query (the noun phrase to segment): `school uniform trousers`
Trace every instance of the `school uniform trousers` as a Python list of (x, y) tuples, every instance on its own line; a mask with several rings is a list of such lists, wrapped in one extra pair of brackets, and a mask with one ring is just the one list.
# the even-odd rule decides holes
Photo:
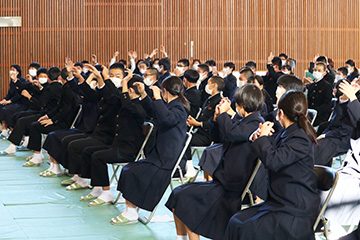
[(251, 239), (255, 240), (266, 239), (272, 240), (279, 239), (308, 240), (315, 238), (312, 228), (320, 206), (320, 199), (317, 187), (317, 179), (313, 170), (314, 166), (313, 151), (313, 144), (304, 131), (295, 123), (290, 126), (279, 133), (275, 139), (270, 137), (262, 137), (258, 139), (252, 144), (254, 153), (257, 154), (262, 162), (269, 171), (270, 186), (268, 200), (262, 204), (249, 208), (237, 213), (230, 219), (224, 239), (230, 240), (237, 239)]
[(172, 171), (183, 148), (185, 141), (187, 128), (186, 124), (187, 114), (180, 99), (176, 99), (167, 104), (160, 100), (151, 101), (147, 96), (141, 102), (147, 113), (153, 117), (157, 127), (155, 144), (145, 159), (130, 163), (123, 167), (120, 176), (119, 184), (117, 189), (122, 193), (124, 198), (140, 208), (145, 210), (152, 211), (160, 201), (170, 182)]
[(220, 133), (220, 137), (224, 143), (224, 148), (218, 168), (214, 171), (214, 180), (211, 182), (201, 182), (182, 185), (174, 189), (166, 204), (169, 210), (174, 212), (174, 215), (180, 219), (190, 230), (200, 235), (208, 238), (217, 240), (224, 239), (224, 234), (229, 220), (235, 213), (241, 209), (241, 195), (253, 170), (256, 163), (257, 156), (253, 154), (250, 144), (249, 137), (258, 127), (263, 120), (259, 113), (254, 113), (240, 120), (231, 118), (226, 112), (218, 116), (216, 125)]
[(120, 92), (121, 90), (116, 88), (114, 84), (109, 80), (105, 80), (105, 85), (101, 89), (97, 89), (99, 100), (100, 98), (99, 107), (99, 116), (94, 132), (85, 138), (74, 140), (68, 144), (68, 149), (67, 147), (68, 154), (66, 159), (69, 171), (72, 174), (81, 174), (82, 161), (89, 161), (91, 158), (91, 154), (98, 150), (100, 150), (104, 147), (112, 144), (115, 133), (115, 125), (114, 118), (118, 116), (118, 113), (121, 107)]

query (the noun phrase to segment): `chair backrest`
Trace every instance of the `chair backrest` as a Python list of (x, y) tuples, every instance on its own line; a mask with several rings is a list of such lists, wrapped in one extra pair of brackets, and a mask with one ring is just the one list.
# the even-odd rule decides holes
[[(200, 116), (202, 109), (203, 108), (199, 108), (199, 110), (196, 115), (195, 119), (196, 119)], [(191, 126), (188, 132), (191, 133), (193, 133), (194, 127), (195, 126)]]
[(82, 106), (83, 105), (79, 104), (79, 108), (77, 114), (76, 114), (74, 119), (70, 127), (70, 129), (76, 128), (75, 127), (75, 125), (80, 116), (80, 115), (82, 111)]
[(312, 125), (313, 125), (317, 116), (317, 110), (313, 109), (308, 109), (307, 114), (307, 116)]
[(171, 176), (171, 178), (174, 176), (175, 172), (179, 165), (188, 147), (190, 143), (192, 138), (192, 134), (188, 132), (186, 134), (187, 136), (185, 141), (184, 146), (181, 152), (173, 169)]
[(241, 200), (243, 201), (246, 195), (249, 191), (251, 185), (261, 165), (261, 161), (262, 160), (258, 159), (255, 166), (253, 171), (245, 187), (241, 196)]
[(145, 137), (140, 149), (136, 157), (135, 161), (139, 160), (144, 154), (143, 152), (146, 145), (149, 139), (154, 127), (154, 124), (150, 122), (144, 122), (143, 127), (143, 131), (144, 137)]
[(333, 193), (336, 187), (339, 176), (339, 174), (335, 169), (325, 166), (315, 165), (314, 167), (314, 171), (317, 177), (317, 186), (318, 190), (323, 191), (329, 191), (323, 203), (319, 213), (316, 219), (313, 228), (314, 232), (315, 231), (321, 219), (324, 219), (323, 215), (325, 211)]

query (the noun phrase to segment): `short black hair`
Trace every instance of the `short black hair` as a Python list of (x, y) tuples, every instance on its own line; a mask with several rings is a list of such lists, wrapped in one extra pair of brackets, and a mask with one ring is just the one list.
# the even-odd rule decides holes
[(68, 72), (66, 68), (64, 68), (62, 69), (60, 74), (63, 80), (66, 80), (68, 76)]
[(157, 69), (153, 67), (149, 67), (149, 69), (148, 67), (146, 71), (150, 71), (152, 75), (155, 75), (157, 80), (159, 77), (159, 73)]
[(264, 104), (264, 96), (262, 92), (258, 87), (253, 84), (251, 84), (247, 83), (240, 88), (235, 92), (234, 98), (236, 103), (243, 108), (248, 113), (255, 112), (261, 110)]
[(127, 64), (127, 60), (123, 59), (121, 59), (117, 62), (123, 64), (125, 67)]
[(83, 63), (81, 62), (77, 62), (73, 65), (76, 67), (78, 66), (82, 68), (83, 68)]
[(37, 69), (37, 71), (36, 75), (39, 76), (41, 74), (48, 74), (48, 70), (46, 68), (40, 67), (41, 68)]
[(127, 84), (128, 86), (128, 88), (132, 88), (135, 92), (135, 93), (139, 95), (140, 94), (136, 85), (133, 85), (138, 82), (141, 83), (143, 82), (143, 78), (141, 76), (137, 75), (133, 75), (133, 77), (129, 80)]
[(291, 66), (286, 64), (287, 65), (283, 65), (281, 68), (281, 69), (285, 69), (291, 72), (292, 71), (292, 67)]
[(248, 61), (245, 65), (245, 67), (252, 68), (256, 68), (257, 66), (256, 62), (254, 61)]
[(344, 63), (349, 65), (351, 65), (349, 66), (355, 67), (355, 63), (354, 60), (350, 59), (349, 59)]
[(179, 62), (176, 63), (181, 63), (182, 64), (186, 67), (190, 66), (190, 61), (188, 59), (184, 58), (177, 61)]
[(35, 68), (37, 70), (41, 67), (39, 63), (37, 62), (34, 62), (30, 63), (28, 68)]
[(48, 72), (48, 76), (50, 79), (50, 80), (54, 81), (52, 80), (57, 80), (58, 78), (61, 74), (61, 70), (57, 67), (52, 67), (50, 68), (49, 68)]
[(210, 70), (208, 65), (204, 64), (199, 64), (198, 67), (198, 69), (200, 69), (204, 71), (209, 73)]
[(240, 74), (244, 74), (248, 80), (251, 76), (252, 78), (254, 75), (253, 71), (248, 67), (245, 67), (241, 68), (239, 72)]
[(84, 60), (80, 62), (84, 65), (85, 64), (89, 64), (89, 61), (88, 60)]
[(348, 69), (345, 67), (341, 67), (337, 69), (337, 71), (342, 73), (343, 75), (347, 76), (348, 74)]
[(197, 82), (199, 78), (199, 74), (196, 70), (190, 69), (189, 69), (184, 72), (184, 79), (185, 79), (189, 82), (193, 83), (197, 83)]
[(165, 71), (169, 71), (171, 68), (171, 63), (169, 58), (162, 58), (158, 61), (160, 62), (158, 63), (161, 68), (161, 66), (163, 67)]
[(319, 56), (316, 60), (316, 62), (322, 62), (326, 64), (327, 66), (328, 62), (327, 57), (325, 56)]
[(256, 80), (259, 84), (259, 85), (263, 85), (264, 83), (263, 78), (261, 76), (255, 75), (257, 76), (250, 76), (252, 77), (248, 78), (247, 83), (249, 83), (254, 84)]
[(21, 77), (22, 75), (22, 71), (20, 66), (16, 64), (14, 64), (10, 66), (16, 69), (18, 73), (17, 77)]
[(204, 63), (210, 67), (212, 67), (216, 66), (216, 64), (215, 60), (211, 59), (208, 60)]
[(279, 56), (280, 58), (283, 57), (286, 59), (288, 59), (288, 55), (284, 53), (280, 53)]
[(272, 62), (273, 67), (274, 66), (278, 66), (279, 69), (281, 69), (282, 65), (282, 61), (280, 57), (274, 57), (271, 62)]
[(109, 70), (112, 69), (119, 69), (124, 70), (125, 68), (123, 64), (117, 62), (117, 63), (112, 64), (109, 69)]
[(304, 91), (304, 84), (301, 79), (293, 75), (285, 75), (287, 74), (280, 76), (277, 81), (278, 86), (282, 86), (286, 91), (292, 90), (299, 91)]
[(213, 84), (214, 82), (217, 86), (217, 90), (219, 91), (223, 91), (225, 87), (225, 84), (224, 79), (218, 76), (213, 76), (208, 80), (211, 81)]
[(224, 67), (228, 67), (232, 69), (233, 72), (235, 69), (235, 64), (232, 62), (225, 62), (224, 65)]

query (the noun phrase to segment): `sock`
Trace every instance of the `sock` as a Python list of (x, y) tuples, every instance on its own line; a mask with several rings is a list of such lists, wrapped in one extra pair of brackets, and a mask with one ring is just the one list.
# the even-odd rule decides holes
[(111, 192), (109, 191), (111, 190), (103, 190), (99, 197), (97, 198), (101, 198), (100, 199), (105, 201), (106, 202), (113, 202), (114, 200), (114, 198)]
[(11, 143), (4, 151), (9, 154), (13, 154), (16, 153), (16, 146), (15, 145)]
[(186, 235), (177, 235), (176, 240), (188, 240), (188, 236)]
[(62, 172), (60, 165), (56, 163), (51, 163), (52, 167), (51, 171), (57, 174), (63, 173)]
[(123, 211), (123, 216), (124, 216), (128, 219), (132, 221), (137, 220), (139, 216), (138, 215), (137, 209), (135, 208), (133, 208), (127, 207), (125, 211), (124, 213)]
[(80, 177), (76, 174), (71, 178), (73, 181), (77, 181), (79, 178)]
[(89, 181), (86, 179), (79, 177), (77, 181), (76, 179), (76, 184), (77, 182), (80, 186), (85, 187), (89, 186), (89, 182), (88, 184)]
[(9, 130), (7, 129), (3, 129), (1, 132), (2, 135), (6, 137), (8, 137), (9, 133)]
[(186, 163), (186, 167), (185, 165), (186, 171), (185, 177), (192, 177), (196, 175), (196, 171), (193, 165), (193, 164), (192, 160), (187, 160)]
[(51, 171), (53, 171), (53, 167), (54, 167), (52, 162), (50, 162), (50, 167), (46, 170)]
[(99, 197), (101, 195), (102, 191), (102, 187), (94, 187), (90, 193), (92, 195), (96, 197)]
[(34, 163), (42, 163), (43, 159), (43, 157), (41, 153), (34, 153), (33, 156), (30, 161)]
[(23, 140), (22, 146), (27, 147), (28, 146), (29, 138), (27, 135), (25, 138), (24, 136), (24, 142)]

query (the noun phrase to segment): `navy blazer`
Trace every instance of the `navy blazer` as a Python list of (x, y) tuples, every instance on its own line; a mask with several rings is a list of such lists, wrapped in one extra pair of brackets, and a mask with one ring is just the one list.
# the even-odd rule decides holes
[(11, 100), (12, 103), (17, 103), (22, 105), (26, 105), (30, 102), (26, 98), (21, 95), (21, 92), (24, 88), (25, 83), (26, 85), (26, 80), (20, 77), (16, 83), (15, 83), (11, 80), (10, 79), (9, 88), (7, 94), (4, 99), (9, 100)]
[(148, 96), (140, 101), (149, 116), (151, 114), (157, 127), (155, 139), (155, 144), (150, 151), (146, 159), (147, 162), (149, 162), (162, 169), (171, 170), (173, 169), (178, 158), (184, 146), (187, 128), (186, 121), (188, 115), (180, 99), (176, 99), (167, 104), (162, 100), (158, 100), (152, 101)]
[(314, 145), (303, 129), (302, 129), (295, 123), (287, 128), (282, 130), (275, 138), (271, 137), (260, 137), (252, 144), (254, 151), (259, 157), (262, 162), (269, 171), (269, 180), (270, 184), (268, 201), (265, 202), (263, 207), (272, 211), (280, 211), (288, 213), (294, 216), (302, 216), (313, 217), (317, 214), (320, 202), (320, 198), (317, 188), (317, 179), (314, 170)]
[(349, 102), (347, 106), (348, 108), (348, 115), (349, 113), (350, 120), (354, 129), (352, 136), (353, 139), (357, 139), (360, 138), (360, 101), (358, 97), (358, 100), (356, 100)]

